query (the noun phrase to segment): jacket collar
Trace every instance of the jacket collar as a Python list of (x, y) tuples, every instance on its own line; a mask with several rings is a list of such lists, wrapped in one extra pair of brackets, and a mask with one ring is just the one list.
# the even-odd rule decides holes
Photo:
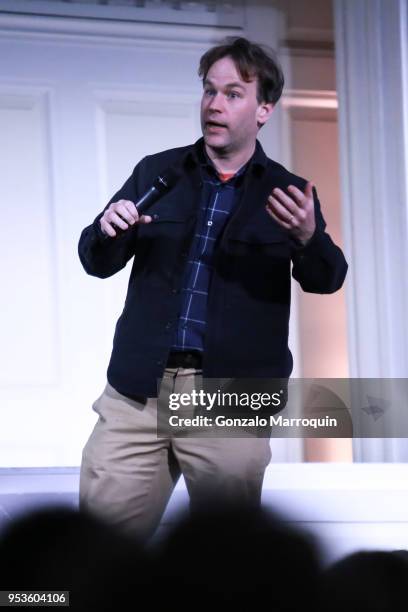
[[(185, 162), (189, 165), (208, 165), (209, 159), (205, 151), (203, 137), (201, 137), (190, 148), (186, 155)], [(250, 160), (247, 162), (246, 166), (250, 167), (254, 170), (262, 170), (266, 168), (268, 159), (259, 141), (257, 139), (254, 153)]]

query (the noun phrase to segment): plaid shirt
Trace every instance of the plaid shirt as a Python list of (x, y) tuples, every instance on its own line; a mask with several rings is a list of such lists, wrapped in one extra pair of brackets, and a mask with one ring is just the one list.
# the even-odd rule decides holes
[(203, 351), (207, 314), (207, 302), (213, 267), (214, 250), (217, 240), (221, 235), (231, 213), (238, 201), (240, 195), (245, 171), (250, 162), (241, 167), (233, 177), (223, 181), (220, 177), (211, 161), (203, 150), (199, 160), (201, 169), (202, 187), (200, 206), (196, 227), (196, 232), (192, 243), (182, 285), (182, 302), (181, 309), (177, 323), (172, 347), (172, 351)]

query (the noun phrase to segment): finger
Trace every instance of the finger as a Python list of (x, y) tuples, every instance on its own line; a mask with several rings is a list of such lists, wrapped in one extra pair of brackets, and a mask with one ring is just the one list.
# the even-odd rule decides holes
[(111, 237), (115, 237), (116, 235), (116, 233), (114, 229), (103, 219), (101, 219), (100, 222), (101, 228), (104, 233)]
[(313, 200), (313, 189), (314, 185), (311, 181), (307, 182), (305, 187), (305, 191), (303, 193), (300, 189), (293, 185), (288, 186), (288, 190), (295, 199), (297, 203), (300, 207), (304, 206), (307, 199)]
[(314, 184), (310, 181), (308, 181), (305, 188), (305, 196), (308, 198), (312, 198), (313, 200), (313, 192)]
[(300, 189), (293, 185), (288, 185), (288, 190), (293, 198), (295, 199), (297, 205), (300, 207), (304, 206), (306, 196), (307, 195), (300, 190)]
[(273, 212), (268, 206), (266, 206), (266, 210), (269, 215), (281, 226), (288, 230), (292, 229), (291, 225), (290, 224), (283, 221), (276, 215)]
[(143, 215), (139, 218), (139, 222), (142, 224), (147, 224), (151, 222), (152, 221), (152, 217), (148, 215)]
[(297, 203), (288, 195), (282, 190), (278, 188), (274, 188), (272, 192), (271, 196), (278, 200), (282, 205), (284, 205), (287, 210), (293, 215), (295, 214), (298, 207)]
[(118, 203), (114, 209), (112, 210), (115, 212), (130, 225), (133, 225), (138, 219), (138, 214), (136, 210), (136, 215), (134, 215), (130, 212), (125, 203)]
[(126, 230), (129, 226), (122, 218), (120, 215), (113, 211), (111, 211), (106, 219), (108, 223), (112, 223), (118, 227), (124, 230)]
[(127, 210), (131, 216), (135, 221), (136, 222), (139, 218), (139, 214), (137, 209), (133, 202), (131, 201), (124, 200), (123, 203)]
[(296, 208), (294, 204), (291, 209), (288, 209), (286, 205), (282, 204), (278, 199), (272, 196), (268, 196), (268, 202), (267, 206), (283, 221), (288, 222), (292, 221), (295, 216), (294, 212)]

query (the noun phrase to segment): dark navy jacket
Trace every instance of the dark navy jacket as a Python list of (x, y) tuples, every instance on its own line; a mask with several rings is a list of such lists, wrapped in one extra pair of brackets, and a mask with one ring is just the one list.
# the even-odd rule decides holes
[[(266, 157), (258, 141), (255, 156), (257, 164), (251, 163), (245, 175), (241, 199), (231, 215), (216, 248), (214, 270), (208, 298), (207, 321), (203, 358), (203, 376), (215, 378), (287, 378), (292, 371), (292, 357), (288, 347), (291, 273), (305, 291), (315, 293), (332, 293), (342, 286), (347, 270), (347, 264), (341, 251), (326, 232), (319, 202), (314, 190), (317, 229), (305, 248), (293, 240), (287, 231), (274, 222), (265, 210), (267, 197), (275, 186), (285, 190), (291, 183), (303, 191), (307, 182)], [(178, 166), (181, 170), (181, 177), (173, 188), (152, 205), (147, 214), (157, 215), (152, 223), (131, 228), (116, 238), (106, 238), (101, 231), (99, 221), (103, 212), (82, 232), (79, 243), (79, 256), (86, 273), (103, 279), (114, 274), (134, 257), (124, 309), (116, 325), (112, 352), (107, 375), (109, 383), (123, 395), (157, 397), (157, 386), (164, 372), (180, 307), (182, 276), (194, 232), (200, 198), (200, 173), (196, 153), (202, 142), (202, 138), (194, 145), (169, 150), (143, 158), (123, 186), (107, 204), (123, 198), (135, 202), (149, 189), (158, 175), (170, 166)]]

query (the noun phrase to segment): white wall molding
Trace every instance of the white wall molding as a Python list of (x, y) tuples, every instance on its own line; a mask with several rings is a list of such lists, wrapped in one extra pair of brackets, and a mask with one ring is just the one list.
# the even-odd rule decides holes
[(284, 108), (302, 108), (325, 109), (337, 109), (338, 107), (337, 95), (335, 91), (316, 90), (286, 89), (282, 96), (282, 104)]
[[(32, 385), (47, 389), (58, 385), (61, 365), (59, 358), (61, 340), (58, 327), (59, 305), (56, 287), (57, 267), (54, 256), (55, 248), (54, 224), (56, 215), (54, 200), (55, 169), (53, 164), (51, 139), (52, 89), (29, 83), (18, 86), (0, 81), (0, 116), (3, 160), (2, 167), (1, 194), (2, 200), (12, 202), (12, 206), (5, 206), (2, 217), (6, 227), (12, 227), (16, 222), (14, 206), (18, 204), (20, 217), (18, 242), (12, 232), (6, 232), (2, 240), (4, 262), (18, 262), (23, 245), (26, 254), (23, 273), (10, 272), (10, 266), (6, 265), (1, 272), (7, 286), (7, 294), (12, 295), (15, 302), (11, 309), (9, 299), (5, 299), (3, 307), (4, 315), (1, 326), (2, 344), (9, 357), (2, 367), (0, 377), (0, 388), (9, 391)], [(14, 171), (20, 167), (20, 181), (15, 181)], [(42, 346), (42, 361), (38, 360), (38, 345)], [(35, 258), (30, 255), (35, 252)]]
[(333, 30), (330, 28), (319, 28), (308, 26), (310, 27), (289, 27), (285, 37), (290, 45), (294, 42), (301, 44), (310, 43), (317, 46), (326, 44), (327, 45), (333, 46)]
[(147, 23), (127, 21), (113, 21), (82, 18), (0, 13), (0, 37), (15, 40), (21, 39), (25, 41), (37, 39), (62, 42), (79, 42), (129, 45), (136, 47), (166, 48), (170, 42), (174, 48), (190, 49), (192, 45), (203, 46), (208, 46), (208, 41), (215, 43), (226, 36), (236, 36), (242, 34), (242, 28), (199, 25), (155, 23)]
[(13, 14), (35, 14), (55, 16), (113, 20), (167, 23), (185, 23), (193, 25), (228, 26), (243, 27), (244, 15), (244, 0), (236, 0), (225, 2), (221, 0), (213, 0), (194, 2), (175, 2), (171, 0), (145, 0), (136, 5), (136, 1), (132, 6), (129, 0), (71, 0), (21, 0), (2, 0), (1, 10)]

